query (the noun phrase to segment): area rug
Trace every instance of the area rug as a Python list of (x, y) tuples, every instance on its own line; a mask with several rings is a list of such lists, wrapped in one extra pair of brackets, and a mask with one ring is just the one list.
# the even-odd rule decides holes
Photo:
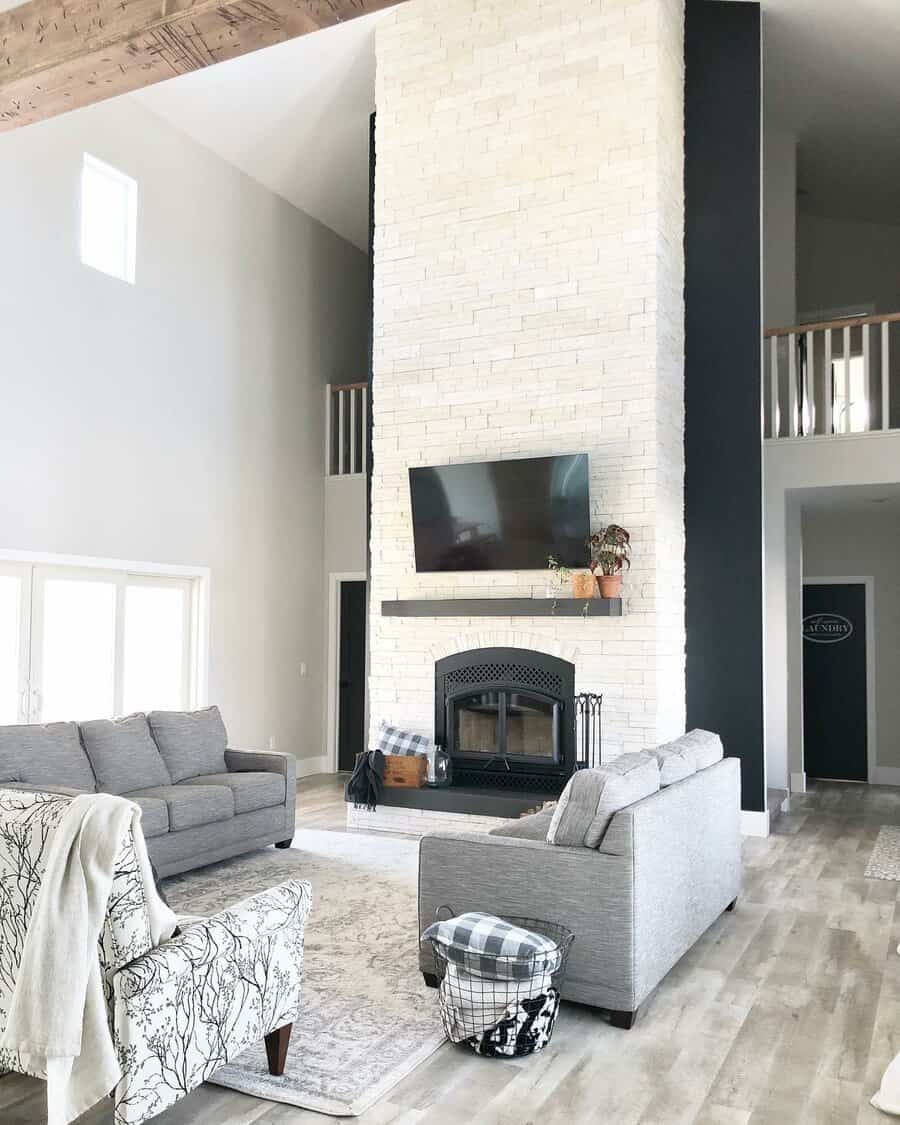
[(900, 827), (894, 826), (881, 826), (865, 872), (865, 877), (879, 879), (900, 881)]
[(285, 880), (300, 877), (312, 883), (313, 903), (305, 934), (302, 1006), (294, 1026), (285, 1074), (278, 1079), (269, 1075), (263, 1045), (253, 1046), (216, 1073), (211, 1082), (262, 1098), (338, 1116), (356, 1116), (373, 1104), (440, 1046), (444, 1039), (435, 992), (425, 987), (417, 964), (417, 841), (306, 829), (298, 831), (291, 850), (268, 849), (165, 880), (162, 886), (175, 912), (207, 915)]

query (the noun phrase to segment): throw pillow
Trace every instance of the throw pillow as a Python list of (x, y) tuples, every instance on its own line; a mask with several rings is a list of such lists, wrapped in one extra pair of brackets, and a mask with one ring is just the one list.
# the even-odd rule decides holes
[(64, 787), (86, 792), (96, 792), (96, 781), (89, 761), (82, 746), (77, 724), (73, 722), (17, 725), (0, 727), (0, 780), (19, 783), (36, 788), (43, 786)]
[(102, 719), (79, 723), (81, 738), (101, 792), (120, 795), (148, 788), (171, 785), (171, 777), (158, 748), (151, 735), (146, 715), (138, 713), (120, 719), (110, 720)]
[(218, 707), (213, 706), (193, 712), (174, 712), (158, 711), (150, 712), (147, 717), (153, 737), (169, 772), (173, 784), (189, 778), (226, 772), (225, 751), (227, 744), (227, 733)]
[(564, 846), (598, 847), (615, 813), (628, 806), (659, 791), (660, 785), (660, 772), (656, 760), (645, 752), (622, 754), (611, 762), (596, 768), (580, 770), (573, 774), (560, 797), (547, 834), (547, 843)]
[(433, 923), (422, 934), (423, 939), (430, 939), (441, 945), (448, 961), (460, 965), (471, 974), (494, 979), (530, 979), (534, 974), (553, 973), (559, 966), (561, 955), (557, 942), (541, 934), (525, 929), (483, 912), (468, 912), (454, 918)]
[(379, 750), (386, 755), (397, 755), (408, 756), (428, 754), (431, 744), (430, 739), (426, 736), (394, 727), (382, 720), (377, 732), (375, 749)]

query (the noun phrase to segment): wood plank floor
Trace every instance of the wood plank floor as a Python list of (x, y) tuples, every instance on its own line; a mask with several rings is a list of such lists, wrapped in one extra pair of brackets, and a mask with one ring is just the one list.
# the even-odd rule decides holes
[[(446, 1045), (359, 1120), (360, 1125), (510, 1125), (608, 1122), (623, 1125), (868, 1125), (889, 1120), (867, 1105), (885, 1067), (900, 1047), (899, 883), (864, 879), (863, 871), (880, 824), (900, 824), (900, 789), (821, 784), (815, 792), (795, 799), (769, 839), (745, 841), (745, 890), (736, 913), (724, 915), (663, 982), (632, 1032), (616, 1031), (598, 1011), (566, 1005), (550, 1048), (528, 1060), (485, 1060)], [(155, 1125), (303, 1125), (340, 1120), (206, 1086), (157, 1118)], [(340, 782), (332, 777), (303, 781), (298, 803), (303, 826), (344, 831)], [(43, 1085), (11, 1074), (0, 1081), (0, 1121), (5, 1125), (36, 1125), (45, 1120)], [(80, 1119), (79, 1125), (112, 1125), (111, 1108), (102, 1105)]]

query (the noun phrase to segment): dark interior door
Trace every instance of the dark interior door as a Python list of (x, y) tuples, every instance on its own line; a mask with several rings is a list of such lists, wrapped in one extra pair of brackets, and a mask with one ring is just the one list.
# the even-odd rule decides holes
[(365, 581), (345, 581), (340, 584), (339, 676), (338, 731), (338, 769), (347, 772), (354, 768), (356, 754), (365, 750), (364, 714), (365, 710), (366, 587)]
[(866, 588), (862, 583), (849, 584), (805, 585), (803, 595), (803, 680), (805, 773), (813, 778), (867, 781), (867, 740)]

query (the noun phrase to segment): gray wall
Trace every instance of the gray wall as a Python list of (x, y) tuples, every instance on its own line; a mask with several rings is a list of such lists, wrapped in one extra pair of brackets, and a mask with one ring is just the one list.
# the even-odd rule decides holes
[(900, 514), (894, 505), (873, 505), (871, 513), (805, 513), (803, 517), (803, 577), (873, 576), (874, 582), (876, 720), (877, 724), (876, 764), (883, 767), (900, 767), (900, 602)]
[[(210, 699), (221, 703), (234, 744), (264, 745), (269, 736), (304, 758), (322, 755), (324, 494), (324, 383), (358, 378), (366, 363), (366, 259), (362, 253), (128, 99), (116, 100), (0, 137), (0, 326), (3, 397), (0, 418), (0, 547), (203, 566), (212, 568)], [(80, 165), (84, 150), (118, 167), (139, 180), (137, 283), (134, 288), (80, 266), (78, 251)]]

